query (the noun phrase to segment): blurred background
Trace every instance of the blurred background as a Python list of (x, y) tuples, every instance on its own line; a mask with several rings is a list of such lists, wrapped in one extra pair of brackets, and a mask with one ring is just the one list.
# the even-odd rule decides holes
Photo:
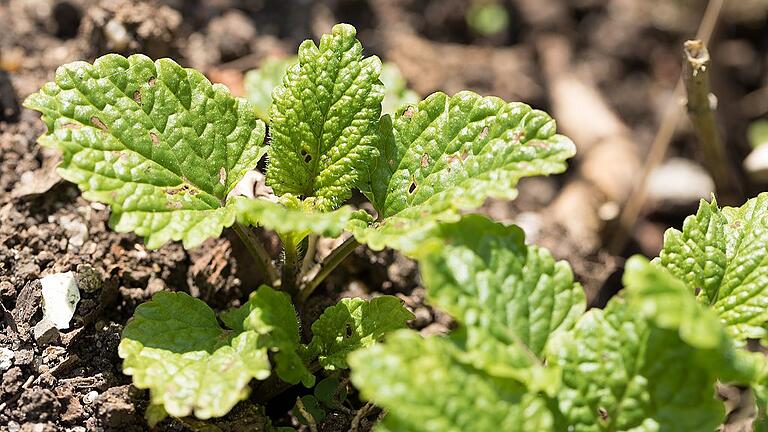
[[(454, 93), (463, 89), (525, 103), (552, 113), (561, 132), (573, 138), (579, 150), (567, 173), (556, 177), (525, 179), (514, 203), (490, 201), (481, 210), (502, 221), (521, 224), (531, 242), (548, 247), (559, 258), (568, 260), (585, 287), (591, 306), (601, 306), (618, 289), (624, 258), (635, 253), (656, 256), (667, 227), (681, 227), (683, 219), (716, 191), (720, 203), (737, 205), (767, 189), (768, 179), (768, 0), (187, 0), (0, 0), (0, 300), (14, 316), (24, 317), (24, 289), (44, 272), (96, 267), (113, 293), (109, 318), (77, 336), (89, 343), (72, 345), (71, 355), (39, 350), (4, 374), (0, 386), (0, 422), (35, 419), (56, 424), (111, 426), (117, 430), (142, 430), (141, 414), (147, 395), (134, 392), (120, 373), (115, 347), (123, 324), (135, 306), (162, 289), (186, 290), (222, 308), (247, 293), (240, 281), (249, 280), (237, 266), (238, 244), (216, 239), (190, 252), (173, 243), (155, 251), (146, 251), (134, 235), (113, 233), (106, 227), (107, 211), (103, 205), (83, 201), (74, 185), (61, 183), (55, 172), (58, 156), (35, 145), (44, 127), (36, 114), (20, 107), (20, 101), (51, 79), (57, 66), (76, 60), (90, 60), (109, 52), (167, 57), (204, 72), (211, 81), (225, 83), (233, 93), (268, 107), (269, 90), (303, 39), (318, 38), (339, 21), (355, 25), (368, 55), (379, 55), (386, 63), (387, 85), (398, 90), (390, 103), (412, 101), (436, 91)], [(416, 313), (414, 327), (426, 330), (451, 324), (425, 305), (414, 264), (395, 253), (360, 251), (330, 284), (345, 284), (328, 296), (361, 295), (375, 291), (399, 294)], [(697, 60), (711, 85), (702, 94), (705, 110), (714, 109), (714, 131), (700, 136), (687, 113), (684, 80)], [(74, 356), (79, 358), (59, 372), (71, 378), (36, 383), (38, 391), (20, 392), (27, 373)], [(703, 38), (710, 60), (702, 49), (691, 46), (685, 60), (684, 41)], [(91, 407), (85, 399), (94, 389), (103, 393)], [(83, 315), (104, 300), (86, 300)]]

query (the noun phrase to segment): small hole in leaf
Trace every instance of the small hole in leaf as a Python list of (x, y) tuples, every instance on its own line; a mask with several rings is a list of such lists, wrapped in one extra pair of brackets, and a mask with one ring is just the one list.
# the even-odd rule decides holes
[(133, 94), (133, 98), (134, 100), (137, 104), (141, 104), (142, 100), (141, 93), (139, 90), (135, 90)]
[(415, 190), (417, 186), (415, 182), (411, 182), (411, 183), (408, 190), (409, 194), (412, 194)]
[(148, 85), (150, 86), (154, 86), (156, 82), (156, 78), (153, 76), (154, 77), (150, 77), (150, 79), (148, 81)]
[(352, 336), (353, 332), (351, 325), (348, 322), (345, 326), (345, 337), (349, 338), (350, 337)]
[(307, 154), (304, 156), (304, 160), (306, 164), (307, 163), (311, 162), (312, 158), (313, 157), (309, 154)]

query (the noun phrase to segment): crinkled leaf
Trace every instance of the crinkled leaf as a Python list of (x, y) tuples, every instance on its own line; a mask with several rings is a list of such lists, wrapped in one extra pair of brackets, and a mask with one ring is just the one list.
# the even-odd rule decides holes
[(171, 415), (180, 417), (192, 414), (202, 419), (225, 415), (236, 403), (248, 395), (248, 384), (252, 378), (264, 379), (270, 375), (270, 364), (259, 334), (253, 331), (235, 332), (223, 329), (218, 323), (214, 312), (203, 302), (183, 293), (159, 292), (153, 299), (137, 308), (134, 316), (124, 329), (118, 353), (124, 360), (123, 369), (125, 374), (132, 376), (135, 387), (150, 390), (151, 404), (157, 406), (151, 412), (151, 417), (157, 421), (160, 405)]
[(390, 296), (381, 296), (368, 301), (359, 298), (343, 299), (336, 305), (328, 308), (323, 313), (312, 325), (313, 339), (310, 345), (310, 350), (317, 355), (320, 365), (327, 369), (348, 369), (346, 358), (349, 353), (357, 349), (367, 347), (380, 340), (388, 332), (405, 327), (405, 323), (414, 317), (412, 313), (405, 308), (400, 299)]
[(273, 93), (270, 130), (271, 140), (267, 181), (277, 195), (292, 194), (298, 197), (316, 197), (322, 204), (321, 210), (331, 210), (351, 196), (351, 190), (359, 181), (363, 172), (368, 170), (369, 161), (376, 155), (376, 127), (380, 114), (384, 90), (379, 78), (382, 62), (376, 57), (362, 58), (362, 47), (356, 36), (354, 27), (344, 24), (333, 26), (332, 34), (322, 36), (319, 47), (309, 39), (300, 45), (298, 55), (299, 63), (289, 68), (283, 82)]
[(575, 154), (575, 146), (567, 137), (555, 134), (555, 122), (547, 114), (520, 103), (508, 103), (496, 97), (482, 97), (467, 90), (450, 97), (443, 93), (434, 93), (418, 104), (400, 108), (395, 115), (394, 124), (386, 115), (380, 122), (380, 155), (374, 170), (370, 174), (364, 191), (373, 204), (382, 220), (371, 228), (358, 223), (349, 225), (357, 239), (376, 250), (388, 246), (407, 252), (419, 243), (439, 221), (452, 222), (459, 219), (459, 210), (473, 209), (481, 206), (487, 197), (513, 199), (517, 192), (515, 188), (519, 179), (528, 176), (561, 173), (566, 167), (565, 161)]
[(756, 364), (751, 356), (736, 349), (715, 315), (698, 302), (682, 283), (661, 268), (651, 265), (644, 259), (635, 257), (628, 262), (624, 278), (627, 299), (613, 298), (604, 310), (589, 310), (572, 331), (560, 334), (551, 345), (553, 363), (561, 367), (563, 384), (558, 394), (559, 408), (575, 431), (606, 431), (713, 430), (725, 419), (722, 403), (715, 398), (714, 387), (717, 380), (749, 383), (756, 375)]
[(110, 204), (112, 211), (110, 223), (118, 232), (134, 232), (144, 237), (148, 248), (156, 248), (171, 240), (183, 240), (185, 247), (194, 247), (210, 237), (216, 237), (236, 219), (233, 209), (223, 204), (228, 193), (249, 169), (253, 168), (266, 151), (264, 123), (256, 118), (254, 109), (246, 100), (232, 97), (224, 86), (211, 83), (198, 71), (183, 68), (169, 59), (153, 61), (142, 55), (134, 55), (127, 58), (109, 53), (93, 63), (77, 62), (60, 67), (56, 72), (55, 79), (25, 101), (25, 105), (42, 113), (49, 131), (39, 139), (41, 144), (62, 150), (63, 157), (59, 172), (65, 179), (77, 183), (86, 198)]
[(702, 202), (696, 215), (685, 219), (682, 232), (671, 228), (666, 232), (664, 244), (658, 262), (687, 284), (690, 290), (701, 290), (700, 296), (715, 310), (732, 335), (738, 339), (761, 338), (768, 335), (765, 327), (768, 320), (768, 193), (763, 193), (738, 208), (718, 208), (714, 200), (710, 203)]
[(305, 205), (306, 201), (300, 201), (296, 199), (282, 199), (280, 204), (263, 199), (250, 199), (238, 196), (235, 200), (238, 222), (248, 225), (261, 226), (279, 233), (293, 236), (297, 242), (304, 238), (309, 232), (329, 237), (338, 237), (344, 230), (348, 222), (352, 219), (358, 219), (364, 221), (370, 221), (370, 216), (363, 210), (356, 211), (347, 205), (329, 212), (320, 212), (310, 206)]
[(520, 228), (493, 222), (481, 215), (470, 215), (455, 223), (441, 225), (434, 235), (439, 241), (424, 248), (417, 254), (424, 283), (430, 303), (444, 310), (468, 328), (481, 329), (487, 334), (488, 339), (478, 341), (478, 347), (469, 347), (470, 350), (481, 350), (488, 346), (489, 339), (495, 339), (507, 346), (521, 346), (535, 358), (540, 358), (549, 339), (554, 333), (571, 328), (585, 310), (585, 294), (580, 284), (574, 282), (570, 266), (564, 261), (556, 262), (549, 252), (541, 248), (525, 245), (523, 232)]
[(308, 368), (304, 359), (300, 354), (301, 349), (298, 318), (289, 295), (266, 286), (262, 286), (251, 294), (247, 303), (242, 307), (229, 316), (223, 315), (222, 319), (225, 323), (235, 321), (247, 311), (249, 311), (242, 324), (245, 330), (250, 330), (262, 335), (262, 344), (274, 351), (275, 371), (281, 379), (292, 384), (302, 382), (307, 386), (311, 386), (314, 382), (314, 377)]
[(559, 407), (574, 431), (605, 431), (714, 430), (724, 418), (723, 405), (714, 398), (714, 385), (716, 377), (699, 351), (682, 342), (675, 331), (654, 329), (621, 300), (613, 300), (605, 311), (593, 309), (586, 313), (571, 333), (561, 335), (553, 361), (562, 368), (563, 385), (558, 395)]
[(282, 58), (271, 57), (264, 60), (258, 69), (252, 70), (246, 73), (244, 77), (244, 86), (247, 98), (254, 106), (257, 116), (266, 122), (269, 122), (269, 113), (272, 103), (272, 93), (277, 86), (281, 84), (283, 78), (288, 68), (297, 62), (297, 58), (294, 56)]
[(388, 114), (392, 114), (401, 106), (407, 104), (414, 104), (419, 102), (419, 95), (415, 92), (407, 87), (407, 81), (402, 75), (400, 70), (396, 64), (388, 62), (384, 62), (382, 67), (381, 74), (381, 80), (384, 85), (385, 93), (382, 105), (382, 113)]
[(447, 339), (439, 337), (423, 338), (412, 330), (400, 330), (388, 335), (387, 341), (350, 354), (349, 362), (352, 367), (352, 381), (361, 391), (363, 396), (385, 409), (388, 413), (383, 422), (386, 430), (400, 431), (449, 432), (472, 431), (544, 431), (553, 429), (553, 419), (543, 400), (535, 395), (527, 393), (521, 385), (513, 381), (493, 377), (460, 361), (458, 348)]

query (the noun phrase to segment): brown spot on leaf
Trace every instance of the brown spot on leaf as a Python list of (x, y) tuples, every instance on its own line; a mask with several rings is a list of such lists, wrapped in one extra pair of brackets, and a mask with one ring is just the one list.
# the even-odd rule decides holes
[(92, 123), (103, 131), (108, 133), (108, 128), (98, 117), (94, 116), (93, 115), (90, 119)]
[(607, 421), (609, 420), (609, 414), (607, 410), (603, 407), (598, 407), (598, 413), (602, 420)]
[(67, 123), (63, 125), (64, 128), (69, 129), (76, 130), (81, 128), (82, 126), (82, 125), (75, 123)]
[(166, 206), (169, 208), (174, 209), (181, 209), (183, 206), (182, 202), (169, 200), (169, 201), (166, 202)]
[(156, 78), (153, 76), (148, 80), (148, 84), (150, 87), (154, 86), (156, 82)]
[(537, 147), (541, 149), (545, 149), (549, 146), (548, 145), (546, 142), (539, 140), (531, 140), (533, 141), (529, 141), (529, 144), (533, 146)]
[(165, 189), (166, 194), (173, 196), (182, 193), (188, 194), (192, 196), (196, 195), (199, 191), (186, 183), (184, 183), (178, 186)]
[(486, 126), (485, 126), (479, 135), (479, 139), (483, 139), (487, 137), (489, 132), (489, 128)]
[(428, 153), (427, 155), (426, 153), (422, 155), (420, 164), (422, 168), (426, 168), (429, 164), (430, 159)]
[(150, 131), (150, 136), (152, 143), (156, 145), (159, 144), (159, 139), (157, 135), (155, 133), (151, 132)]
[(133, 98), (134, 100), (137, 104), (141, 104), (142, 100), (142, 98), (140, 90), (135, 90), (133, 94)]
[(416, 112), (416, 108), (413, 106), (408, 106), (401, 116), (403, 116), (407, 118), (411, 118), (415, 113)]
[(225, 168), (223, 167), (221, 167), (219, 173), (219, 183), (222, 185), (226, 185), (227, 173)]
[(463, 149), (459, 157), (460, 157), (462, 161), (465, 161), (468, 157), (468, 153), (467, 149)]

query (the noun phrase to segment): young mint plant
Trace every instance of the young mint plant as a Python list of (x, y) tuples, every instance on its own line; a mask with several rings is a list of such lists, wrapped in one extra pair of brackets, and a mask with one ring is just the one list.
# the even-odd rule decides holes
[[(415, 255), (420, 247), (434, 251), (424, 276), (434, 286), (429, 297), (466, 324), (449, 339), (437, 339), (425, 348), (413, 333), (397, 333), (392, 337), (415, 342), (395, 355), (411, 353), (415, 361), (433, 362), (436, 373), (448, 367), (447, 380), (465, 369), (485, 372), (465, 377), (468, 390), (480, 385), (504, 403), (492, 410), (503, 416), (507, 408), (523, 418), (541, 415), (539, 425), (551, 424), (547, 401), (530, 389), (552, 396), (560, 375), (546, 363), (549, 341), (561, 332), (570, 331), (584, 308), (584, 296), (566, 264), (556, 263), (546, 251), (524, 246), (520, 229), (500, 226), (476, 216), (461, 220), (462, 212), (479, 207), (487, 197), (513, 199), (520, 177), (561, 173), (575, 149), (572, 141), (556, 133), (552, 118), (525, 105), (463, 91), (453, 97), (438, 92), (419, 102), (393, 74), (383, 77), (380, 59), (365, 56), (353, 26), (339, 24), (319, 42), (302, 42), (296, 59), (267, 64), (249, 87), (258, 87), (249, 100), (232, 97), (226, 88), (167, 59), (153, 61), (143, 56), (105, 55), (92, 64), (77, 62), (58, 68), (55, 79), (27, 99), (25, 106), (40, 111), (48, 129), (39, 142), (62, 151), (61, 175), (79, 186), (86, 198), (109, 204), (113, 229), (143, 236), (149, 249), (177, 239), (192, 248), (232, 227), (252, 255), (265, 282), (241, 307), (217, 313), (203, 302), (183, 293), (160, 293), (139, 307), (125, 328), (118, 353), (137, 387), (151, 391), (147, 417), (152, 425), (168, 415), (206, 418), (224, 415), (255, 388), (254, 397), (263, 401), (299, 383), (312, 388), (319, 372), (348, 369), (348, 353), (372, 346), (388, 333), (402, 328), (413, 316), (397, 298), (345, 299), (328, 309), (304, 332), (298, 312), (320, 283), (362, 242), (377, 250), (387, 246)], [(232, 192), (266, 154), (266, 180), (275, 196), (249, 198)], [(273, 258), (253, 234), (251, 226), (274, 231), (282, 242), (283, 254)], [(317, 237), (348, 237), (322, 261), (315, 263)], [(357, 188), (370, 200), (377, 216), (344, 204)], [(382, 115), (382, 103), (409, 101), (391, 115)], [(392, 81), (393, 98), (386, 102), (383, 81)], [(455, 391), (463, 390), (462, 377), (456, 376)], [(439, 386), (442, 381), (433, 375), (428, 385)], [(413, 419), (436, 414), (428, 409)], [(496, 286), (504, 287), (503, 295), (495, 297)], [(425, 354), (445, 353), (436, 360)], [(269, 99), (264, 94), (276, 82)], [(379, 376), (388, 376), (389, 363)], [(484, 247), (496, 251), (486, 257)]]
[(714, 311), (705, 307), (678, 278), (664, 268), (635, 256), (626, 265), (624, 294), (613, 298), (604, 310), (593, 309), (584, 313), (584, 296), (564, 262), (555, 262), (545, 250), (524, 244), (521, 231), (477, 216), (466, 216), (456, 223), (442, 224), (433, 233), (433, 239), (416, 252), (430, 303), (452, 314), (460, 326), (448, 336), (423, 337), (410, 330), (397, 330), (385, 342), (357, 351), (349, 357), (353, 382), (365, 396), (388, 411), (380, 429), (417, 431), (512, 430), (536, 431), (713, 430), (725, 419), (724, 405), (713, 397), (717, 381), (752, 386), (759, 400), (765, 401), (766, 362), (764, 356), (740, 349)]

